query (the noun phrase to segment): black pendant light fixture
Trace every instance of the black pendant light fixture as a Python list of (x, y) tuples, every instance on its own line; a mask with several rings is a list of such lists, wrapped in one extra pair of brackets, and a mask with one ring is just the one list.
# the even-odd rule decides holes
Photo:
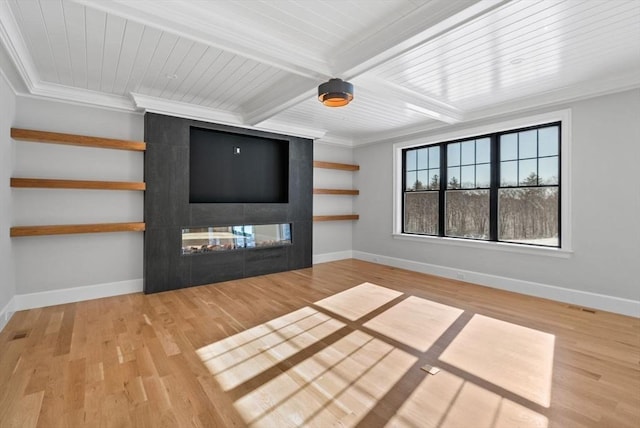
[(339, 107), (347, 105), (353, 98), (354, 89), (352, 84), (344, 81), (338, 78), (333, 78), (328, 81), (318, 86), (318, 98), (325, 106), (332, 107)]

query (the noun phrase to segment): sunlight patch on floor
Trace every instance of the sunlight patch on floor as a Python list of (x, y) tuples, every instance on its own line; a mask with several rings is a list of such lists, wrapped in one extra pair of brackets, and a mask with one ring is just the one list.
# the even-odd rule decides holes
[(547, 333), (476, 314), (440, 356), (440, 360), (481, 378), (520, 396), (545, 407), (550, 406), (555, 336)]
[(255, 427), (295, 426), (299, 425), (324, 427), (337, 425), (352, 426), (364, 417), (417, 360), (417, 358), (363, 332), (355, 331), (327, 347), (236, 401), (235, 406), (250, 426)]
[(466, 427), (511, 428), (517, 427), (536, 428), (545, 428), (549, 425), (547, 418), (534, 411), (445, 371), (440, 371), (436, 376), (427, 376), (407, 399), (392, 419), (387, 423), (387, 427), (455, 428)]
[(369, 283), (364, 283), (316, 302), (315, 305), (328, 310), (349, 320), (354, 321), (402, 295), (403, 293), (384, 287)]
[(309, 307), (298, 310), (202, 348), (197, 351), (200, 358), (225, 391), (231, 389), (259, 374), (342, 328), (344, 324)]
[(419, 297), (411, 296), (392, 307), (364, 324), (368, 328), (422, 352), (426, 352), (436, 341), (456, 320), (464, 311), (460, 309), (427, 300)]
[[(532, 427), (547, 428), (548, 418), (535, 410), (550, 406), (555, 337), (550, 334), (476, 314), (465, 324), (457, 322), (465, 310), (413, 296), (397, 300), (403, 293), (368, 283), (363, 284), (316, 302), (317, 308), (305, 307), (199, 349), (198, 355), (223, 389), (237, 394), (233, 405), (247, 424), (252, 427), (325, 426), (354, 427), (374, 409), (390, 414), (387, 427), (487, 427), (491, 428)], [(435, 376), (420, 370), (419, 358), (430, 350), (435, 352), (429, 358), (437, 358), (441, 370)], [(396, 411), (380, 400), (399, 384), (402, 389), (402, 401)], [(385, 305), (391, 306), (368, 321), (358, 320)], [(354, 321), (348, 326), (328, 314), (324, 310)], [(396, 348), (399, 342), (412, 348)]]

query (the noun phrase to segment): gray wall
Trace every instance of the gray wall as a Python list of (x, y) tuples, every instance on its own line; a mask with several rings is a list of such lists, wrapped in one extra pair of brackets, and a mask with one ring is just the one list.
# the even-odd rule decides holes
[[(392, 144), (383, 144), (360, 147), (355, 150), (355, 161), (362, 166), (354, 184), (362, 192), (356, 203), (356, 209), (362, 216), (354, 225), (354, 250), (428, 264), (534, 282), (640, 301), (640, 290), (638, 283), (640, 276), (640, 161), (640, 90), (633, 90), (534, 112), (552, 111), (568, 107), (572, 108), (572, 212), (573, 256), (567, 259), (456, 246), (450, 246), (435, 242), (414, 242), (392, 238)], [(497, 123), (504, 118), (492, 120)]]
[[(15, 111), (15, 97), (3, 74), (0, 72), (0, 313), (9, 304), (16, 293), (14, 275), (13, 253), (9, 233), (11, 225), (11, 190), (9, 186), (9, 181), (12, 171), (13, 148), (10, 137), (10, 129), (13, 123)], [(4, 325), (5, 319), (0, 319), (0, 328)]]
[[(17, 294), (24, 294), (100, 284), (142, 279), (143, 233), (137, 232), (12, 238)], [(12, 224), (17, 225), (62, 224), (139, 221), (143, 220), (143, 193), (130, 191), (14, 189), (12, 193)], [(100, 149), (16, 141), (12, 143), (15, 150), (13, 176), (20, 177), (56, 178), (101, 180), (143, 181), (143, 154), (139, 152)], [(24, 97), (17, 97), (15, 127), (104, 137), (143, 140), (143, 115), (120, 112)]]

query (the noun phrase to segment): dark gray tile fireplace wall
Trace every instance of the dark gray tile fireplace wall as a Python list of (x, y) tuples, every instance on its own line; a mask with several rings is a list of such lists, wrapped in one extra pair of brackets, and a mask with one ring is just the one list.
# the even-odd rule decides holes
[[(147, 146), (145, 157), (145, 180), (147, 188), (145, 194), (144, 293), (151, 293), (312, 266), (312, 214), (313, 150), (312, 140), (301, 138), (238, 128), (151, 113), (146, 113), (145, 118), (145, 139)], [(289, 203), (227, 203), (223, 204), (207, 203), (189, 204), (189, 138), (191, 126), (202, 128), (289, 141)], [(181, 255), (181, 233), (183, 228), (203, 226), (222, 226), (271, 223), (292, 223), (292, 244), (287, 246), (224, 251), (193, 255)]]

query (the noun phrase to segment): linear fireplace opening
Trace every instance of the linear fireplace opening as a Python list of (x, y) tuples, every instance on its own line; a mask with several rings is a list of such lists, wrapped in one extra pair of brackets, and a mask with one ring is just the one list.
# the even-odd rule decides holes
[(233, 250), (280, 246), (292, 245), (291, 223), (276, 224), (245, 225), (223, 226), (191, 227), (182, 229), (182, 255), (190, 255)]

